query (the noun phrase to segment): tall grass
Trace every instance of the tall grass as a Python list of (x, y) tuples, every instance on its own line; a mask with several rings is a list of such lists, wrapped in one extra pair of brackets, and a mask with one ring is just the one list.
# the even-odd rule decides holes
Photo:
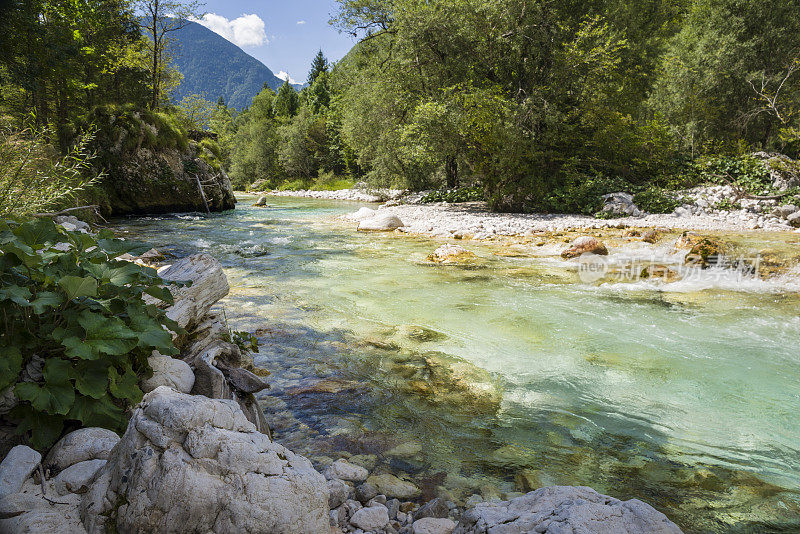
[(95, 155), (89, 150), (95, 134), (90, 130), (78, 136), (75, 142), (64, 156), (48, 140), (56, 138), (51, 129), (30, 127), (18, 129), (3, 126), (0, 130), (0, 217), (11, 216), (23, 216), (61, 207), (78, 193), (95, 182), (99, 177), (94, 174), (90, 164)]

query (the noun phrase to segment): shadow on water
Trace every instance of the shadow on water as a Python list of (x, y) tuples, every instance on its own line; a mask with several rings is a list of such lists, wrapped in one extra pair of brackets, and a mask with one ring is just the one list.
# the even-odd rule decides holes
[[(223, 303), (234, 328), (256, 332), (261, 347), (255, 361), (273, 373), (260, 401), (280, 443), (310, 458), (319, 469), (337, 457), (354, 457), (374, 470), (383, 469), (413, 478), (428, 499), (441, 492), (461, 502), (474, 493), (499, 496), (551, 484), (587, 485), (621, 499), (636, 498), (649, 502), (688, 532), (800, 532), (800, 494), (769, 482), (743, 459), (739, 469), (730, 460), (742, 451), (733, 450), (720, 462), (715, 449), (703, 454), (683, 446), (654, 414), (663, 407), (653, 398), (649, 413), (633, 412), (604, 398), (605, 390), (575, 376), (558, 373), (559, 359), (574, 358), (572, 365), (589, 376), (633, 380), (661, 387), (679, 378), (681, 360), (668, 360), (669, 347), (652, 355), (642, 339), (627, 345), (606, 322), (590, 322), (591, 317), (621, 309), (630, 317), (651, 317), (659, 322), (629, 328), (624, 334), (651, 335), (646, 342), (660, 346), (658, 335), (677, 336), (666, 326), (702, 319), (702, 306), (653, 291), (633, 294), (571, 292), (574, 301), (545, 300), (564, 286), (558, 275), (517, 268), (510, 274), (502, 260), (492, 260), (481, 270), (445, 270), (397, 263), (399, 257), (423, 258), (429, 242), (372, 236), (368, 239), (332, 227), (318, 227), (320, 216), (352, 211), (357, 207), (283, 200), (263, 211), (250, 208), (211, 217), (188, 215), (119, 221), (120, 229), (177, 257), (205, 251), (220, 259), (228, 274), (233, 292)], [(519, 376), (486, 370), (460, 356), (465, 348), (479, 340), (488, 351), (495, 336), (513, 340), (522, 334), (528, 336), (513, 349), (551, 357), (554, 370), (538, 368)], [(471, 321), (457, 331), (428, 322), (416, 328), (376, 320), (369, 307), (401, 298), (420, 311), (412, 317), (426, 317), (423, 306), (442, 306), (458, 320)], [(557, 320), (569, 310), (583, 328), (555, 341), (552, 336), (564, 328)], [(512, 296), (519, 299), (508, 313), (484, 317), (486, 311)], [(488, 340), (475, 338), (469, 328), (478, 324), (492, 333)], [(698, 343), (693, 330), (671, 342)], [(370, 269), (379, 264), (395, 265), (389, 269)], [(349, 284), (330, 276), (350, 276)], [(546, 314), (536, 307), (547, 301)]]

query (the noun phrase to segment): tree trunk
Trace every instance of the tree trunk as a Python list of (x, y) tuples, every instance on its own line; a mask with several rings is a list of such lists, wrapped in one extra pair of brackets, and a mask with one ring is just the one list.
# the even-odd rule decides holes
[(446, 160), (445, 167), (447, 187), (449, 189), (454, 189), (458, 187), (458, 166), (456, 158), (453, 156), (448, 156)]

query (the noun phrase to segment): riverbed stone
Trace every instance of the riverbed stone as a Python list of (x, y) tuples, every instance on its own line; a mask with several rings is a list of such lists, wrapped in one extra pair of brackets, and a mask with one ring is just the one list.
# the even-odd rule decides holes
[(451, 264), (467, 264), (472, 262), (476, 259), (476, 255), (472, 252), (460, 245), (446, 243), (435, 249), (431, 254), (426, 257), (426, 261), (438, 264), (448, 265)]
[(439, 498), (434, 498), (419, 508), (414, 515), (416, 519), (427, 518), (446, 518), (449, 514), (449, 507), (443, 499)]
[(427, 517), (415, 520), (412, 526), (413, 530), (413, 534), (450, 534), (454, 531), (456, 524), (454, 521), (448, 518), (440, 518)]
[(786, 217), (787, 222), (793, 227), (800, 227), (800, 211), (798, 211), (791, 214)]
[(351, 488), (344, 481), (337, 479), (327, 480), (327, 484), (329, 493), (329, 507), (333, 509), (337, 508), (343, 504), (348, 498)]
[(16, 493), (20, 491), (25, 481), (30, 477), (41, 461), (42, 457), (40, 453), (25, 445), (16, 445), (9, 452), (0, 464), (0, 497), (7, 495)]
[(94, 480), (98, 472), (105, 464), (107, 460), (98, 459), (81, 462), (74, 464), (60, 472), (52, 481), (52, 485), (58, 495), (61, 496), (71, 493), (76, 493), (81, 494), (86, 492), (91, 484)]
[(355, 494), (356, 499), (363, 503), (365, 503), (376, 497), (380, 493), (375, 485), (368, 482), (366, 482), (356, 487)]
[(325, 479), (315, 471), (308, 460), (271, 441), (248, 421), (236, 402), (183, 394), (162, 386), (147, 394), (133, 413), (126, 432), (81, 503), (81, 514), (88, 531), (93, 534), (112, 529), (122, 532), (164, 532), (176, 529), (187, 532), (268, 532), (299, 533), (328, 531), (328, 489)]
[(324, 474), (327, 479), (338, 479), (353, 482), (361, 482), (367, 479), (368, 475), (368, 471), (364, 468), (350, 463), (343, 459), (340, 459), (333, 462), (326, 470)]
[(355, 212), (347, 216), (350, 220), (360, 221), (373, 218), (377, 215), (377, 211), (373, 209), (367, 207), (363, 207)]
[(56, 500), (47, 501), (42, 497), (39, 485), (26, 484), (23, 493), (16, 493), (0, 498), (0, 533), (27, 534), (57, 533), (62, 534), (86, 534), (86, 530), (81, 521), (79, 511), (80, 496), (75, 494), (62, 495)]
[(397, 216), (385, 213), (380, 213), (372, 218), (361, 220), (357, 229), (360, 231), (391, 231), (404, 226), (403, 222)]
[(565, 250), (560, 254), (562, 258), (568, 259), (577, 257), (585, 253), (589, 253), (599, 255), (608, 255), (608, 251), (606, 247), (601, 241), (594, 237), (590, 236), (580, 236), (573, 241), (570, 247)]
[(369, 507), (365, 507), (360, 509), (354, 513), (350, 520), (351, 524), (366, 531), (372, 531), (384, 528), (389, 522), (388, 510), (384, 505), (378, 504)]
[(189, 364), (181, 360), (167, 356), (159, 355), (148, 357), (148, 362), (153, 371), (153, 376), (142, 381), (140, 385), (143, 392), (147, 393), (162, 385), (169, 387), (183, 393), (190, 393), (195, 381), (195, 376)]
[(114, 432), (105, 428), (93, 427), (88, 427), (76, 430), (61, 438), (45, 457), (44, 466), (50, 470), (52, 474), (56, 474), (72, 465), (85, 461), (98, 459), (106, 460), (115, 446), (119, 443), (120, 437)]
[(600, 494), (588, 487), (558, 486), (548, 486), (509, 501), (481, 503), (464, 512), (453, 534), (475, 534), (536, 532), (544, 534), (580, 533), (615, 534), (619, 533), (634, 534), (681, 534), (681, 530), (664, 515), (645, 503), (635, 499), (624, 501)]
[(388, 498), (407, 499), (417, 498), (422, 492), (417, 486), (410, 482), (402, 480), (395, 476), (389, 473), (370, 476), (367, 481), (375, 486), (381, 494), (385, 494)]

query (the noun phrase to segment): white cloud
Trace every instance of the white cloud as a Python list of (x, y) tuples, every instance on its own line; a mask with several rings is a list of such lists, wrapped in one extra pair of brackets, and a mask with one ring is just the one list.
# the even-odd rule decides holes
[(306, 21), (304, 20), (298, 20), (297, 23), (297, 25), (302, 25), (306, 24)]
[(237, 18), (230, 20), (223, 16), (213, 13), (205, 14), (202, 19), (195, 21), (211, 30), (240, 47), (257, 46), (269, 43), (265, 30), (265, 23), (257, 14), (245, 14)]
[(290, 76), (287, 72), (283, 71), (279, 71), (279, 72), (275, 74), (278, 78), (283, 80), (286, 81), (288, 80), (290, 84), (299, 84), (299, 82), (298, 82), (292, 78)]

